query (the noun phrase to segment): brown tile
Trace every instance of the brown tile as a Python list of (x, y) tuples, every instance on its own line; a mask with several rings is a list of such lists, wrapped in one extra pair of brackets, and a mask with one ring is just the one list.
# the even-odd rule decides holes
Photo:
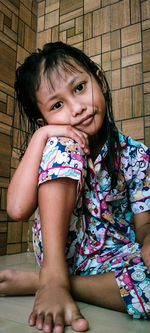
[(130, 2), (131, 4), (131, 23), (133, 24), (139, 22), (140, 22), (140, 4), (139, 0), (135, 0)]
[(113, 70), (112, 73), (112, 88), (111, 86), (112, 90), (113, 90), (121, 88), (120, 87), (120, 70), (119, 69), (117, 70)]
[(1, 210), (0, 213), (0, 222), (8, 221), (7, 220), (7, 214), (5, 210)]
[(19, 8), (20, 2), (19, 0), (9, 0), (12, 4), (18, 8)]
[[(128, 26), (130, 23), (130, 7), (129, 0), (124, 0), (118, 3), (114, 3), (111, 7), (111, 30), (116, 30), (125, 26)], [(110, 11), (110, 8), (109, 9)]]
[(35, 51), (36, 47), (36, 34), (31, 28), (26, 25), (25, 26), (25, 39), (24, 46), (27, 51), (30, 52), (30, 53)]
[(67, 38), (67, 43), (71, 45), (79, 43), (83, 41), (83, 34), (82, 33), (80, 34), (72, 36), (74, 37)]
[(42, 1), (39, 3), (38, 4), (38, 17), (42, 16), (43, 14), (44, 16), (46, 6), (45, 5), (45, 1), (46, 0)]
[(110, 9), (109, 7), (105, 7), (95, 11), (93, 14), (93, 36), (96, 36), (100, 34), (103, 34), (110, 31), (111, 30), (110, 21)]
[(25, 23), (30, 26), (31, 24), (31, 11), (21, 3), (20, 4), (20, 15), (19, 15), (21, 20)]
[(146, 30), (150, 28), (150, 19), (146, 19), (148, 20), (142, 21), (142, 30)]
[(22, 222), (18, 222), (12, 221), (14, 222), (8, 222), (8, 230), (7, 239), (7, 243), (19, 243), (21, 242), (22, 234)]
[(9, 178), (4, 178), (3, 176), (1, 177), (0, 175), (0, 187), (7, 188), (8, 188), (9, 183), (9, 181), (10, 183)]
[(7, 95), (1, 91), (0, 92), (0, 101), (6, 104), (7, 100)]
[(142, 85), (137, 85), (139, 86), (134, 86), (133, 89), (133, 119), (134, 117), (138, 117), (142, 116), (143, 110), (143, 98), (142, 98), (143, 96)]
[(111, 56), (110, 52), (105, 52), (107, 53), (102, 54), (102, 67), (104, 71), (110, 70), (111, 68)]
[(24, 46), (24, 42), (25, 30), (25, 25), (23, 21), (19, 19), (18, 30), (18, 43), (19, 45)]
[(0, 255), (2, 255), (6, 254), (6, 250), (7, 238), (7, 233), (0, 233)]
[(6, 103), (4, 103), (0, 101), (0, 113), (3, 112), (1, 113), (6, 113)]
[(11, 26), (13, 31), (16, 33), (18, 32), (18, 17), (14, 14), (12, 14), (12, 26)]
[(2, 4), (1, 2), (1, 12), (5, 15), (9, 17), (11, 20), (12, 14), (12, 13), (8, 8), (6, 5), (7, 4), (3, 2)]
[(93, 1), (89, 0), (84, 0), (84, 13), (90, 13), (88, 12), (95, 11), (97, 9), (99, 9), (101, 5), (101, 1), (99, 0), (91, 0)]
[(85, 15), (84, 18), (84, 38), (85, 40), (91, 38), (92, 38), (92, 15), (93, 14), (89, 13)]
[(7, 84), (1, 81), (0, 82), (0, 90), (1, 90), (5, 93), (10, 95), (10, 96), (14, 97), (14, 88)]
[(59, 37), (59, 41), (61, 41), (65, 43), (67, 43), (67, 38), (66, 34), (67, 36), (66, 31), (62, 31), (61, 33), (60, 31)]
[(31, 0), (21, 0), (22, 4), (26, 7), (29, 8), (27, 9), (31, 11), (32, 6), (32, 2), (34, 1)]
[(146, 1), (145, 1), (141, 3), (142, 13), (142, 20), (145, 20), (150, 18), (150, 4), (149, 0), (148, 0)]
[(144, 97), (144, 105), (145, 115), (150, 115), (150, 94), (145, 94)]
[(112, 51), (111, 55), (112, 65), (112, 69), (116, 69), (120, 68), (120, 64), (121, 60), (120, 50), (114, 50), (116, 51)]
[(2, 188), (1, 191), (1, 208), (2, 210), (6, 210), (7, 198), (7, 190)]
[(77, 17), (75, 20), (75, 34), (79, 34), (83, 32), (83, 17)]
[(112, 50), (120, 48), (120, 30), (116, 30), (116, 31), (111, 32), (111, 48)]
[(150, 127), (146, 127), (145, 130), (145, 142), (146, 146), (150, 148)]
[(0, 132), (9, 136), (11, 135), (11, 126), (6, 125), (8, 124), (0, 123)]
[(2, 112), (0, 112), (0, 122), (5, 123), (10, 126), (12, 125), (12, 117)]
[(57, 10), (55, 9), (59, 9), (59, 0), (46, 0), (45, 11), (45, 13), (48, 13)]
[(38, 21), (38, 32), (45, 30), (44, 29), (44, 16), (40, 16), (42, 17), (39, 17), (37, 23)]
[(51, 32), (51, 36), (52, 42), (54, 42), (58, 41), (58, 26), (54, 26), (56, 27), (52, 27)]
[(28, 235), (29, 227), (29, 223), (27, 222), (23, 222), (22, 231), (22, 242), (27, 242), (28, 240)]
[(4, 19), (4, 15), (1, 11), (0, 14), (0, 29), (2, 32), (3, 29)]
[(131, 44), (137, 43), (141, 41), (141, 27), (140, 23), (136, 24), (135, 24), (125, 28), (121, 29), (121, 35), (122, 45), (123, 47)]
[(20, 253), (21, 251), (21, 243), (16, 243), (18, 244), (7, 244), (7, 252), (5, 253), (10, 254)]
[(143, 31), (142, 35), (143, 37), (143, 50), (145, 51), (150, 50), (150, 29)]
[[(6, 12), (7, 11), (8, 13), (8, 9), (12, 12), (18, 16), (19, 10), (14, 4), (15, 3), (8, 1), (10, 0), (1, 0), (1, 4), (2, 2), (1, 7), (2, 12), (4, 7), (2, 6), (4, 5), (8, 8), (6, 9), (5, 7), (5, 14)], [(10, 15), (8, 15), (6, 14), (8, 16)]]
[(75, 27), (75, 20), (73, 19), (74, 20), (70, 20), (66, 22), (59, 25), (59, 31), (61, 32), (69, 29)]
[(1, 133), (0, 134), (0, 161), (1, 159), (0, 168), (0, 176), (3, 177), (9, 177), (10, 163), (10, 156), (11, 152), (10, 145), (10, 137)]
[(6, 44), (15, 51), (16, 51), (17, 47), (16, 42), (15, 42), (4, 33), (0, 31), (0, 38), (1, 42), (4, 42)]
[(144, 86), (144, 93), (150, 93), (150, 81), (149, 83), (145, 83)]
[(0, 233), (6, 233), (7, 231), (7, 222), (0, 222)]
[(74, 27), (67, 30), (67, 38), (74, 36), (75, 31), (74, 33)]
[(47, 29), (49, 30), (46, 30), (42, 32), (38, 33), (37, 43), (37, 47), (39, 48), (42, 48), (44, 44), (50, 42), (51, 40), (51, 29)]
[(150, 71), (150, 50), (148, 51), (143, 52), (143, 71), (145, 72), (148, 71), (146, 72)]
[(58, 25), (59, 21), (59, 12), (57, 9), (56, 11), (49, 13), (45, 15), (45, 29), (48, 29), (54, 26)]
[(31, 27), (36, 33), (37, 31), (37, 16), (32, 13), (31, 18)]
[(106, 52), (111, 50), (111, 46), (110, 33), (108, 33), (103, 35), (102, 36), (102, 53)]
[(16, 32), (13, 31), (13, 30), (6, 26), (4, 26), (4, 31), (5, 35), (6, 35), (12, 39), (16, 44), (17, 41), (17, 36)]
[(83, 7), (83, 0), (75, 0), (77, 1), (71, 0), (60, 0), (60, 15), (64, 15), (71, 12), (72, 11), (74, 11), (82, 7)]
[(86, 40), (84, 43), (84, 52), (89, 56), (94, 56), (100, 53), (101, 51), (101, 36), (96, 37), (91, 39)]
[(131, 119), (127, 120), (124, 120), (122, 124), (122, 129), (123, 133), (125, 133), (127, 135), (131, 136), (132, 138), (136, 140), (136, 139), (140, 140), (144, 138), (144, 130), (143, 119), (142, 117), (140, 118)]
[(120, 89), (112, 92), (113, 108), (114, 112), (114, 116), (116, 121), (126, 119), (131, 117), (131, 88), (128, 88), (124, 89)]
[(5, 44), (1, 42), (0, 43), (1, 54), (0, 69), (0, 80), (1, 80), (6, 83), (12, 86), (14, 85), (15, 73), (16, 54), (16, 52), (10, 48)]
[(28, 52), (22, 47), (18, 45), (17, 50), (17, 62), (20, 64), (22, 64), (27, 56), (29, 55), (29, 52)]
[(9, 17), (5, 15), (4, 18), (4, 24), (8, 26), (10, 29), (12, 21)]
[(138, 65), (135, 65), (123, 68), (122, 71), (122, 87), (132, 86), (133, 85), (140, 84), (142, 81), (142, 75), (141, 64), (136, 64)]
[(140, 53), (132, 55), (126, 57), (122, 57), (121, 62), (121, 66), (124, 67), (132, 65), (139, 63), (143, 62), (142, 61), (142, 54)]
[(60, 23), (63, 23), (71, 20), (81, 16), (83, 15), (83, 8), (79, 8), (79, 9), (72, 11), (67, 14), (60, 16)]

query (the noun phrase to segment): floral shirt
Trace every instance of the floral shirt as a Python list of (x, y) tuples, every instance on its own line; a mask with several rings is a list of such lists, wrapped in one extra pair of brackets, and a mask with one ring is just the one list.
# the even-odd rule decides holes
[[(110, 248), (127, 244), (135, 241), (135, 236), (134, 231), (131, 225), (131, 220), (133, 213), (136, 214), (146, 211), (150, 209), (150, 150), (143, 144), (134, 140), (130, 137), (125, 137), (122, 133), (118, 133), (121, 146), (120, 167), (118, 174), (117, 184), (115, 188), (111, 189), (111, 180), (107, 170), (102, 162), (106, 156), (108, 149), (106, 142), (93, 164), (91, 158), (86, 156), (82, 150), (76, 142), (70, 139), (62, 137), (59, 138), (55, 137), (49, 139), (44, 149), (39, 172), (39, 185), (47, 180), (54, 179), (61, 177), (69, 177), (78, 181), (78, 190), (76, 206), (72, 215), (66, 247), (66, 256), (69, 264), (74, 272), (82, 263), (85, 257), (90, 256), (98, 251), (103, 254), (109, 252)], [(39, 216), (37, 210), (34, 229), (39, 233), (40, 227)]]

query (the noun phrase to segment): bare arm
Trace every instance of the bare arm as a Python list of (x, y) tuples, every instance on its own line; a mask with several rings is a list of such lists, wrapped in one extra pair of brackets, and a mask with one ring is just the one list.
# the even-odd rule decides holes
[(150, 211), (145, 211), (147, 212), (140, 213), (135, 215), (135, 219), (136, 235), (137, 241), (142, 244), (142, 257), (145, 264), (149, 271), (150, 271)]
[(25, 154), (16, 171), (11, 181), (8, 189), (7, 200), (7, 211), (11, 218), (15, 220), (25, 220), (29, 218), (35, 210), (37, 203), (37, 193), (38, 175), (39, 167), (43, 150), (45, 145), (48, 138), (54, 136), (64, 136), (69, 137), (77, 141), (85, 151), (85, 153), (88, 153), (88, 138), (86, 134), (70, 126), (63, 126), (47, 125), (37, 130), (34, 134), (30, 142)]

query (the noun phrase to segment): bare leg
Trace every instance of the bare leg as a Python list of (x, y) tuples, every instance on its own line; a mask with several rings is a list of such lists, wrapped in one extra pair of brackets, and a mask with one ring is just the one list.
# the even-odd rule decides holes
[(124, 303), (121, 297), (119, 289), (113, 272), (98, 275), (82, 276), (72, 276), (71, 279), (72, 294), (74, 298), (74, 299), (95, 305), (119, 311), (126, 312), (126, 308)]
[(7, 269), (5, 270), (0, 271), (0, 296), (15, 295), (34, 295), (38, 288), (39, 284), (39, 272), (22, 271)]
[[(115, 310), (122, 311), (126, 311), (124, 303), (122, 299), (113, 273), (106, 273), (102, 275), (84, 276), (70, 276), (71, 282), (72, 294), (75, 299), (81, 301)], [(39, 285), (39, 272), (29, 272), (10, 270), (5, 270), (0, 272), (0, 295), (19, 295), (30, 294), (34, 295), (38, 289)]]

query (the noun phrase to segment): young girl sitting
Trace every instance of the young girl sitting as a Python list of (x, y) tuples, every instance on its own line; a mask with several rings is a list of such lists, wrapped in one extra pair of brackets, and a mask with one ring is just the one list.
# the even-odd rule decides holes
[[(149, 149), (143, 144), (125, 136), (116, 129), (113, 116), (110, 91), (105, 77), (101, 69), (83, 53), (79, 50), (61, 42), (46, 44), (43, 49), (29, 56), (21, 67), (17, 70), (15, 86), (20, 112), (27, 115), (33, 132), (38, 124), (44, 125), (35, 131), (24, 155), (12, 179), (8, 190), (7, 207), (8, 213), (13, 219), (18, 220), (28, 219), (36, 208), (33, 235), (34, 250), (37, 260), (41, 267), (40, 272), (24, 272), (5, 270), (0, 273), (0, 293), (5, 295), (20, 294), (36, 294), (32, 313), (29, 318), (29, 324), (45, 332), (63, 333), (65, 325), (72, 325), (73, 330), (80, 331), (88, 330), (88, 322), (81, 314), (74, 300), (82, 301), (115, 310), (127, 312), (135, 318), (141, 318), (150, 319), (150, 178)], [(131, 223), (133, 214), (135, 225), (133, 229)]]

